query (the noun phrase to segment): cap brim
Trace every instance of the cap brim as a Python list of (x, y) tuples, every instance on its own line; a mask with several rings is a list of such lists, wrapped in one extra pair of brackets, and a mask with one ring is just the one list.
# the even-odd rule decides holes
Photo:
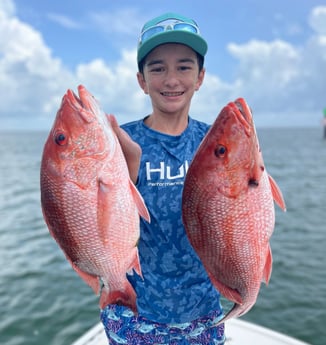
[(148, 53), (159, 45), (169, 43), (177, 43), (187, 45), (202, 56), (205, 56), (207, 49), (207, 43), (202, 37), (197, 34), (191, 32), (178, 30), (172, 30), (170, 31), (165, 31), (161, 33), (155, 35), (147, 40), (139, 47), (137, 55), (137, 59), (138, 63), (141, 62)]

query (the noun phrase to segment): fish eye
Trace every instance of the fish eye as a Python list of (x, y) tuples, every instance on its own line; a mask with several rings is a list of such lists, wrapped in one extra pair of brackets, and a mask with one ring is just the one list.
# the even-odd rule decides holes
[(223, 155), (225, 155), (227, 151), (226, 147), (222, 145), (218, 145), (214, 152), (216, 157), (220, 158), (223, 157), (225, 156)]
[(65, 134), (61, 132), (59, 132), (55, 134), (55, 140), (56, 144), (60, 145), (61, 146), (65, 145), (67, 142), (67, 138)]

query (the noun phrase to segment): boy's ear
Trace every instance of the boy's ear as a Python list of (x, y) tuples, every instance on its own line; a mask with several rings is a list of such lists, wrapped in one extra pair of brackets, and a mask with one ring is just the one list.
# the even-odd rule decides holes
[(139, 84), (141, 88), (144, 92), (146, 94), (148, 94), (148, 90), (146, 81), (143, 73), (139, 72), (137, 72), (137, 79)]
[(197, 81), (195, 90), (198, 91), (201, 86), (203, 82), (205, 75), (205, 71), (206, 71), (204, 67), (203, 67), (199, 73), (198, 75), (198, 79)]

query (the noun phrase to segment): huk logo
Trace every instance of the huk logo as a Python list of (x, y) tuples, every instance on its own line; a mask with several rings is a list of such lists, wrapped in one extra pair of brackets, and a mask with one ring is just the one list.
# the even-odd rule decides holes
[(147, 181), (155, 180), (153, 181), (162, 180), (170, 180), (183, 179), (189, 167), (189, 165), (188, 161), (185, 161), (178, 169), (177, 171), (173, 171), (170, 166), (166, 165), (165, 162), (161, 162), (160, 161), (159, 166), (153, 166), (150, 162), (146, 162), (146, 177)]

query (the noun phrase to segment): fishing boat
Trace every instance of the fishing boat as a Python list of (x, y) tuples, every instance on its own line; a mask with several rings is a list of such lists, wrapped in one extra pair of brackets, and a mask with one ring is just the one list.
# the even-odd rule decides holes
[[(288, 336), (286, 335), (261, 326), (245, 321), (237, 319), (232, 319), (227, 321), (225, 327), (227, 336), (225, 345), (265, 345), (311, 345), (307, 343)], [(108, 345), (108, 341), (102, 324), (98, 323), (73, 343), (72, 345)]]

